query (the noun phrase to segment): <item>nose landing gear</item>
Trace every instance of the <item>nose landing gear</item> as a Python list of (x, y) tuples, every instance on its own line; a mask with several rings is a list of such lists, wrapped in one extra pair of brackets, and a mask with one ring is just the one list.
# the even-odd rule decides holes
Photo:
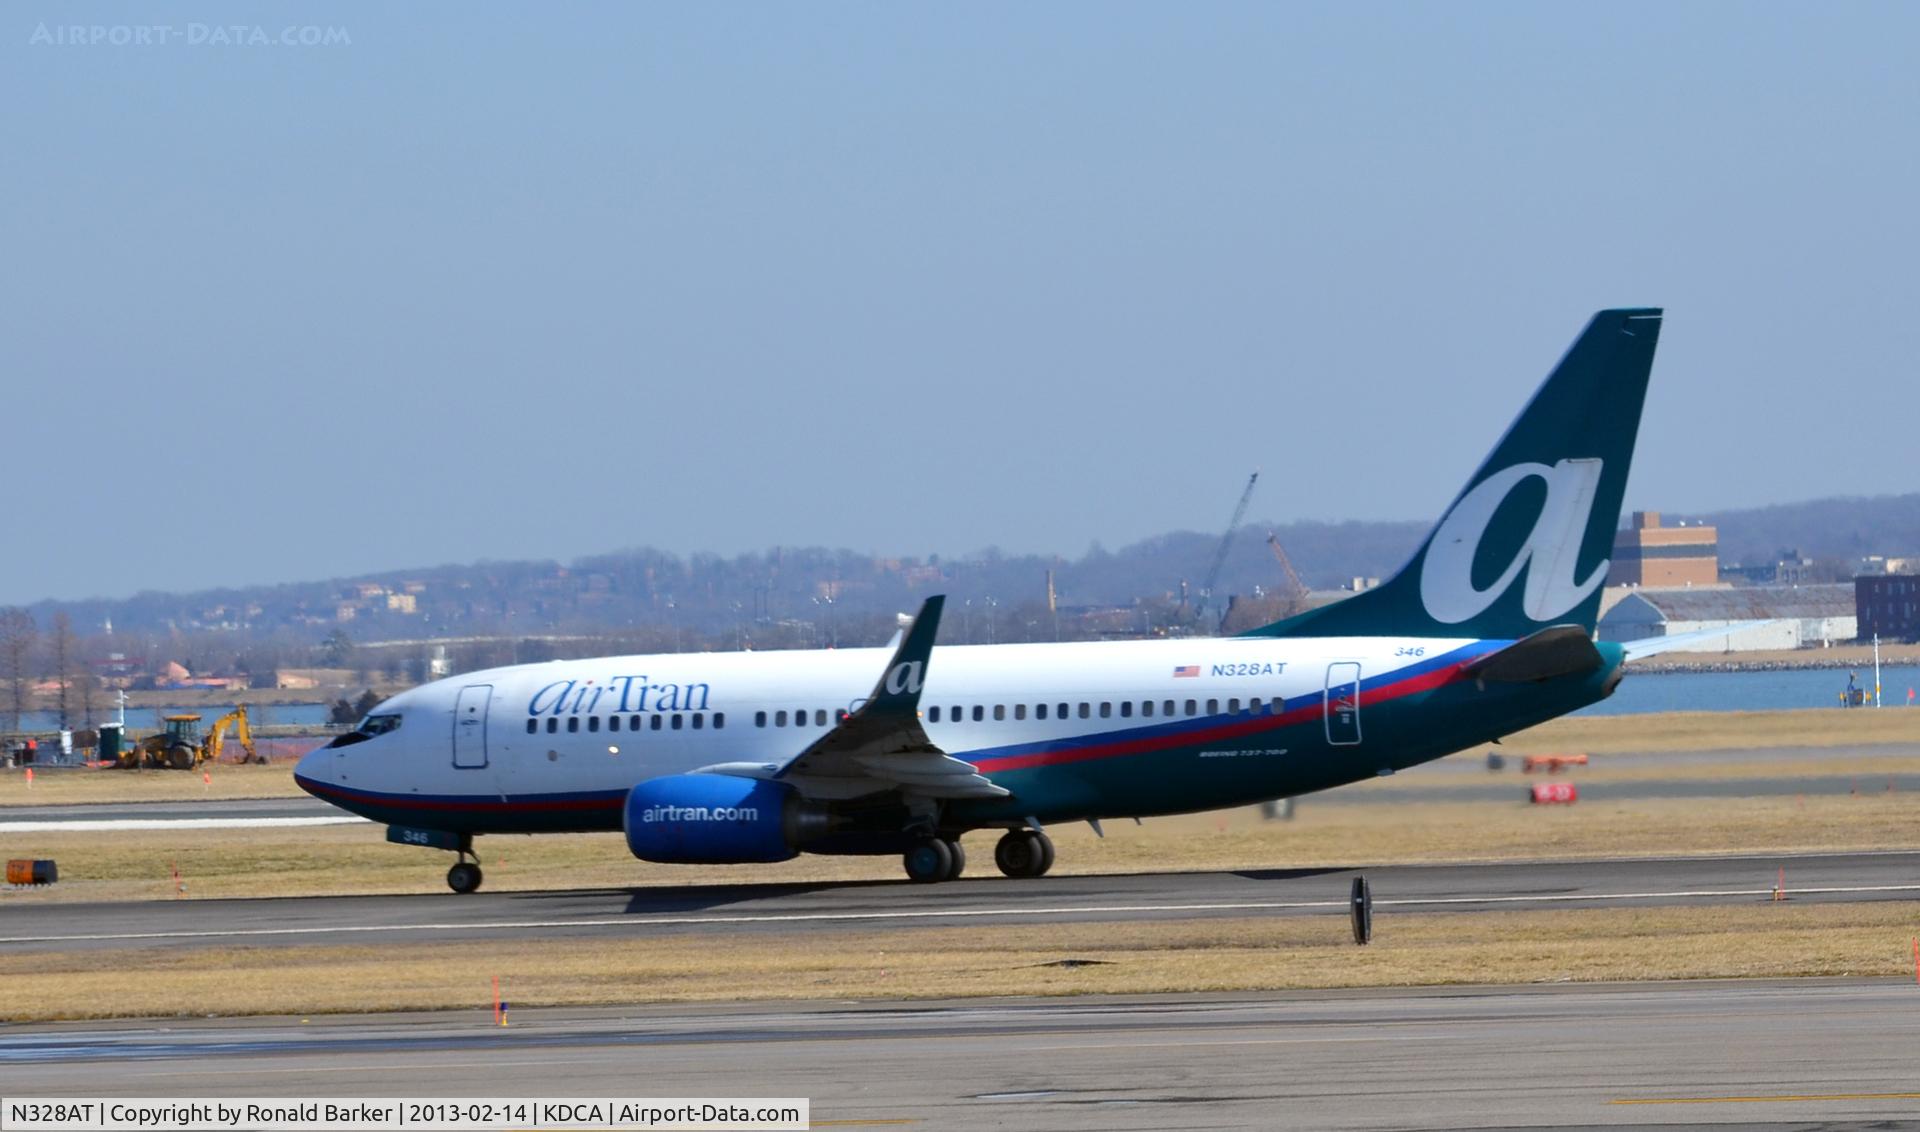
[(460, 860), (448, 870), (447, 883), (455, 894), (468, 894), (480, 889), (483, 878), (479, 860), (472, 848), (472, 834), (464, 834), (460, 836), (457, 851)]

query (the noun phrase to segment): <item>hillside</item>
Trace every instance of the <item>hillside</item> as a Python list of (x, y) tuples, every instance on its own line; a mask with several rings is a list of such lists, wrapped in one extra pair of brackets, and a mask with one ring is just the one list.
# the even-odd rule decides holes
[(1797, 550), (1807, 558), (1851, 561), (1870, 554), (1893, 556), (1920, 555), (1920, 492), (1899, 495), (1833, 498), (1751, 509), (1710, 512), (1699, 516), (1718, 528), (1723, 563), (1741, 562), (1754, 564), (1771, 561), (1784, 550)]
[[(562, 563), (550, 560), (487, 562), (392, 571), (361, 577), (179, 594), (142, 593), (126, 599), (38, 604), (30, 610), (42, 626), (63, 610), (84, 638), (111, 622), (117, 638), (214, 638), (298, 647), (336, 636), (359, 641), (452, 637), (622, 634), (674, 644), (686, 633), (715, 643), (851, 643), (887, 632), (891, 615), (935, 591), (951, 594), (950, 616), (961, 639), (1048, 639), (1057, 632), (1045, 610), (1045, 574), (1052, 569), (1060, 605), (1075, 617), (1111, 607), (1103, 632), (1139, 631), (1174, 616), (1185, 580), (1193, 600), (1219, 540), (1215, 534), (1179, 530), (1110, 551), (1097, 544), (1076, 558), (1006, 554), (990, 549), (959, 557), (863, 554), (844, 549), (784, 548), (726, 558), (705, 553), (684, 557), (640, 547)], [(1785, 548), (1840, 566), (1866, 554), (1920, 554), (1920, 492), (1909, 495), (1829, 500), (1691, 515), (1720, 527), (1722, 562), (1767, 562)], [(1217, 613), (1229, 595), (1279, 589), (1283, 575), (1266, 541), (1271, 529), (1308, 585), (1331, 590), (1358, 576), (1385, 577), (1405, 560), (1428, 525), (1424, 522), (1251, 523), (1237, 530), (1213, 604)], [(1146, 611), (1130, 621), (1121, 608)], [(751, 627), (784, 626), (784, 634)]]

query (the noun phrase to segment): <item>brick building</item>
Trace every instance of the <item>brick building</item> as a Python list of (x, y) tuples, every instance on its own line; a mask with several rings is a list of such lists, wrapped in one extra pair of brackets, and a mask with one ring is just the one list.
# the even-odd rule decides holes
[(1662, 527), (1660, 512), (1633, 512), (1631, 527), (1617, 532), (1606, 585), (1664, 587), (1717, 584), (1719, 580), (1717, 528), (1703, 525)]

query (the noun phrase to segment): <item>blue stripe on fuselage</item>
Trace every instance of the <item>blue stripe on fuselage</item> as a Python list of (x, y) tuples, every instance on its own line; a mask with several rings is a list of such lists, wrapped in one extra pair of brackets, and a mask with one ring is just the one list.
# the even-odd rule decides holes
[[(1226, 722), (1248, 718), (1245, 713), (1191, 717), (1100, 732), (993, 747), (972, 748), (947, 753), (969, 762), (1075, 751), (1085, 747), (1116, 744), (1213, 729)], [(1503, 641), (1476, 641), (1436, 657), (1432, 657), (1361, 680), (1362, 693), (1466, 662), (1512, 643)], [(1265, 717), (1320, 706), (1326, 693), (1324, 687), (1285, 700), (1280, 712), (1262, 712)], [(1266, 704), (1269, 699), (1255, 699), (1253, 703)], [(1216, 692), (1210, 698), (1221, 698)]]
[[(508, 832), (620, 830), (621, 810), (627, 789), (566, 792), (502, 797), (497, 794), (392, 794), (324, 783), (295, 774), (296, 783), (311, 794), (347, 810), (383, 823), (438, 829)], [(1326, 695), (1323, 688), (1284, 700), (1281, 712), (1218, 714), (1169, 720), (1146, 725), (1040, 741), (951, 752), (969, 763), (1079, 752), (1095, 759), (1124, 756), (1126, 747), (1145, 741), (1163, 741), (1201, 735), (1231, 724), (1270, 722), (1294, 712), (1318, 709)], [(1361, 680), (1361, 693), (1412, 680), (1507, 646), (1506, 641), (1479, 641)], [(1111, 757), (1093, 749), (1105, 746), (1122, 748)], [(1211, 698), (1219, 698), (1218, 688), (1210, 688)], [(1252, 700), (1265, 706), (1269, 699)]]

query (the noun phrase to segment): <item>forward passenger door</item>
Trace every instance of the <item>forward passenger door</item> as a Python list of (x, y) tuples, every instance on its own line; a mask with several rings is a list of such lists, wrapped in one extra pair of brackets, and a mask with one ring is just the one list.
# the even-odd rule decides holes
[(458, 695), (454, 714), (452, 744), (452, 766), (458, 769), (485, 769), (488, 764), (488, 712), (493, 685), (478, 684), (464, 687)]

